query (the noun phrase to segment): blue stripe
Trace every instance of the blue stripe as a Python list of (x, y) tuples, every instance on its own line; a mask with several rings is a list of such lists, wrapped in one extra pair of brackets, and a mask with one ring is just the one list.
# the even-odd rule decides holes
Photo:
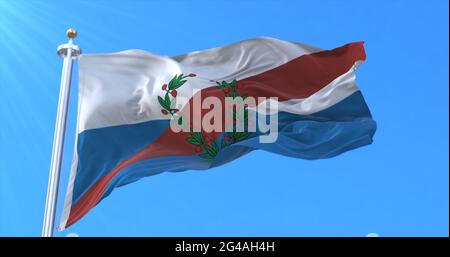
[(98, 180), (113, 169), (118, 165), (158, 138), (169, 125), (169, 120), (156, 120), (137, 124), (116, 126), (105, 128), (86, 130), (79, 134), (77, 144), (78, 163), (77, 168), (73, 191), (73, 202), (78, 201), (82, 194)]
[[(214, 160), (208, 160), (195, 156), (162, 157), (141, 161), (126, 168), (113, 178), (102, 197), (102, 199), (111, 193), (114, 188), (125, 185), (145, 177), (168, 171), (175, 172), (187, 170), (202, 170), (220, 166), (254, 150), (259, 149), (283, 155), (305, 159), (314, 159), (329, 158), (355, 148), (370, 144), (376, 129), (376, 125), (364, 100), (362, 94), (358, 91), (337, 104), (323, 111), (310, 115), (299, 115), (282, 112), (278, 114), (279, 132), (276, 143), (264, 144), (259, 142), (260, 133), (253, 133), (252, 137), (221, 150)], [(114, 168), (113, 163), (117, 164), (133, 154), (122, 148), (118, 154), (116, 147), (127, 147), (135, 152), (140, 148), (144, 146), (156, 138), (145, 134), (155, 135), (156, 120), (137, 125), (129, 125), (126, 129), (115, 127), (115, 133), (108, 132), (111, 128), (98, 129), (103, 131), (96, 131), (96, 135), (91, 135), (90, 131), (86, 131), (84, 138), (84, 147), (88, 147), (85, 141), (90, 140), (90, 149), (78, 148), (79, 154), (86, 151), (97, 153), (107, 165), (98, 159), (94, 158), (79, 160), (85, 163), (84, 167), (89, 167), (90, 171), (82, 170), (79, 166), (79, 171), (83, 171), (83, 180), (79, 179), (81, 173), (77, 173), (74, 188), (74, 203), (78, 200), (82, 193), (99, 178), (105, 175)], [(110, 137), (120, 134), (117, 145), (106, 146), (99, 144), (97, 137), (105, 133), (109, 133)], [(216, 141), (220, 143), (223, 137), (219, 137)], [(95, 167), (100, 167), (100, 171), (94, 171)], [(113, 160), (102, 155), (112, 156)], [(168, 127), (167, 123), (158, 125)], [(160, 127), (159, 135), (164, 128)], [(138, 143), (139, 140), (147, 141)], [(104, 139), (101, 143), (105, 143)]]

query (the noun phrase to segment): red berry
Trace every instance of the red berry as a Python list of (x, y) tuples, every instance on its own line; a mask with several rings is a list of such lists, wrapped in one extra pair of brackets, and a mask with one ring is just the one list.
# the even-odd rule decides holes
[(179, 112), (179, 109), (173, 109), (174, 114), (175, 113)]
[(162, 109), (161, 112), (165, 115), (169, 114), (168, 113), (168, 111), (164, 109)]
[(230, 137), (228, 136), (224, 136), (224, 140), (227, 141), (231, 140), (230, 139)]
[(201, 152), (202, 148), (200, 146), (196, 146), (195, 151), (197, 152)]
[(196, 75), (197, 74), (191, 73), (187, 76), (191, 77), (195, 77)]
[(175, 97), (177, 96), (177, 91), (176, 90), (172, 90), (171, 93), (172, 96)]
[(167, 88), (167, 84), (163, 84), (162, 89), (162, 90), (166, 90)]

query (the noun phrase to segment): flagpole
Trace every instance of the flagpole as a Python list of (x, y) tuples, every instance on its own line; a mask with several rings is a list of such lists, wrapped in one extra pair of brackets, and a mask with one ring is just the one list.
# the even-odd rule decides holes
[(74, 29), (69, 29), (66, 33), (69, 39), (68, 43), (60, 45), (57, 50), (57, 54), (64, 59), (63, 63), (60, 87), (60, 91), (58, 103), (52, 153), (49, 177), (45, 209), (42, 231), (42, 237), (53, 237), (54, 225), (59, 183), (61, 164), (63, 152), (64, 140), (66, 125), (66, 121), (70, 91), (73, 61), (82, 52), (78, 45), (73, 44), (73, 40), (77, 35), (77, 31)]

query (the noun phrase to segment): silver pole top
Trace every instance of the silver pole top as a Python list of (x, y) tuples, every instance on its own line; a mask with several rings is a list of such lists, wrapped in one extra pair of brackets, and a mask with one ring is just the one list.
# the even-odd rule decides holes
[(68, 29), (66, 33), (69, 39), (69, 42), (65, 44), (58, 46), (57, 50), (57, 54), (62, 57), (64, 58), (67, 57), (69, 48), (71, 51), (71, 57), (74, 58), (75, 58), (81, 54), (82, 52), (81, 48), (77, 45), (73, 44), (73, 39), (77, 36), (77, 32), (76, 30), (71, 28), (72, 29)]

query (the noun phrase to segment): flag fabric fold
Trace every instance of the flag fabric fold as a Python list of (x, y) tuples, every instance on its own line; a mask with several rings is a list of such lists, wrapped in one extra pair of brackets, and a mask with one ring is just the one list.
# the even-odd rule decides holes
[[(229, 162), (254, 150), (263, 150), (283, 155), (305, 159), (329, 158), (355, 148), (370, 144), (377, 126), (361, 93), (355, 83), (355, 70), (366, 58), (362, 42), (351, 43), (332, 50), (324, 50), (299, 43), (289, 42), (271, 38), (257, 38), (236, 43), (228, 46), (193, 52), (175, 57), (158, 56), (144, 51), (132, 50), (109, 54), (82, 54), (79, 59), (79, 86), (77, 132), (74, 155), (66, 198), (60, 225), (61, 230), (69, 227), (86, 214), (117, 187), (166, 171), (175, 172), (194, 169), (199, 170), (212, 168)], [(260, 137), (268, 134), (263, 132), (242, 132), (226, 131), (228, 124), (224, 118), (219, 131), (175, 131), (170, 127), (176, 117), (176, 123), (193, 127), (182, 114), (193, 114), (196, 109), (196, 97), (201, 95), (201, 99), (216, 98), (219, 103), (225, 103), (225, 98), (268, 98), (261, 105), (270, 102), (270, 98), (276, 98), (277, 110), (265, 114), (268, 120), (276, 115), (277, 125), (276, 141), (269, 143), (261, 142)], [(201, 108), (199, 118), (205, 118), (210, 110)], [(244, 121), (248, 121), (247, 117), (257, 105), (244, 112)], [(233, 127), (237, 118), (232, 113)]]

